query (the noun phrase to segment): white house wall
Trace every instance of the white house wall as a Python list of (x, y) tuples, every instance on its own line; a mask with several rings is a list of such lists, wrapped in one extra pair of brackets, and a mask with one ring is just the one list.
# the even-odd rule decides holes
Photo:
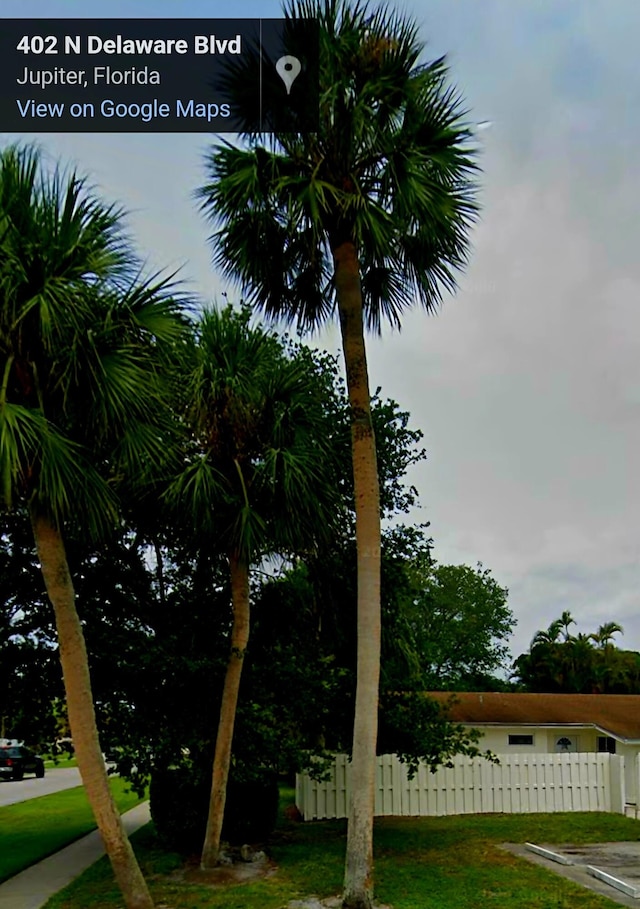
[[(483, 734), (480, 744), (481, 749), (488, 749), (499, 754), (520, 753), (544, 754), (556, 752), (556, 741), (563, 736), (577, 741), (577, 752), (593, 752), (597, 750), (596, 732), (591, 728), (567, 726), (546, 728), (538, 726), (476, 726)], [(509, 745), (509, 735), (533, 735), (533, 745)]]

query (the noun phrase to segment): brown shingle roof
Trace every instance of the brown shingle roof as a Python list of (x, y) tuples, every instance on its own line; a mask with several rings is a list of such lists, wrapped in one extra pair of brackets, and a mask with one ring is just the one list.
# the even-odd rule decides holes
[[(453, 695), (457, 701), (450, 710), (451, 719), (455, 722), (464, 724), (555, 725), (592, 725), (618, 738), (629, 740), (640, 740), (640, 695), (560, 694), (473, 692), (457, 692)], [(452, 696), (451, 692), (430, 692), (429, 696), (439, 701), (446, 701)]]

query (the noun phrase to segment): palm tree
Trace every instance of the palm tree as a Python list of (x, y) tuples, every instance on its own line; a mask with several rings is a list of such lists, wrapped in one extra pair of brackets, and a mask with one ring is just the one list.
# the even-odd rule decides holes
[(216, 145), (208, 160), (208, 181), (199, 192), (202, 206), (214, 227), (215, 263), (225, 275), (241, 283), (250, 302), (271, 317), (312, 329), (339, 313), (352, 423), (352, 448), (356, 514), (358, 601), (357, 609), (358, 651), (352, 766), (352, 795), (348, 827), (344, 906), (356, 909), (371, 907), (374, 792), (380, 650), (380, 511), (375, 439), (372, 426), (364, 328), (379, 332), (384, 319), (399, 328), (403, 312), (416, 302), (434, 313), (445, 291), (454, 291), (456, 271), (466, 263), (469, 229), (475, 217), (475, 157), (458, 95), (448, 84), (444, 57), (426, 65), (420, 62), (422, 46), (414, 23), (383, 8), (371, 10), (366, 3), (343, 0), (291, 0), (284, 13), (291, 19), (317, 18), (319, 25), (320, 120), (317, 133), (280, 133), (263, 142), (260, 137), (248, 137), (248, 148)]
[(250, 326), (248, 311), (236, 313), (229, 306), (221, 312), (213, 310), (205, 312), (196, 328), (196, 344), (184, 379), (186, 422), (192, 433), (190, 461), (166, 493), (170, 502), (203, 534), (226, 551), (229, 567), (233, 618), (213, 764), (210, 808), (201, 862), (205, 870), (218, 862), (235, 719), (243, 664), (250, 632), (250, 566), (265, 555), (298, 551), (326, 533), (331, 521), (334, 482), (327, 481), (332, 462), (321, 430), (326, 427), (322, 408), (324, 388), (308, 351), (288, 348), (274, 335)]
[(613, 638), (616, 633), (624, 634), (624, 628), (618, 623), (613, 621), (602, 624), (595, 633), (590, 634), (589, 638), (594, 642), (597, 648), (597, 656), (595, 663), (598, 689), (602, 692), (608, 692), (615, 691), (616, 684), (619, 680), (621, 665), (619, 654), (613, 642)]
[(541, 630), (535, 633), (530, 646), (532, 648), (541, 644), (555, 644), (559, 643), (559, 639), (562, 628), (562, 623), (560, 619), (556, 619), (550, 624), (547, 630)]
[(0, 471), (4, 506), (24, 505), (29, 511), (35, 544), (47, 593), (54, 609), (70, 726), (82, 779), (117, 880), (129, 909), (151, 909), (153, 903), (125, 833), (110, 791), (98, 737), (85, 644), (64, 543), (73, 534), (98, 537), (118, 520), (117, 485), (135, 471), (142, 476), (163, 451), (161, 422), (168, 411), (160, 392), (158, 353), (164, 343), (176, 338), (180, 326), (164, 287), (137, 281), (129, 248), (122, 233), (120, 211), (102, 204), (75, 173), (46, 169), (36, 149), (10, 147), (0, 154)]
[(558, 621), (561, 628), (563, 632), (565, 642), (569, 641), (571, 637), (569, 629), (572, 624), (576, 624), (575, 619), (571, 615), (571, 614), (568, 610), (564, 610), (561, 615), (560, 619)]
[(624, 629), (618, 622), (607, 622), (600, 626), (597, 632), (593, 633), (589, 636), (599, 648), (606, 649), (612, 645), (613, 637), (616, 633), (624, 634)]

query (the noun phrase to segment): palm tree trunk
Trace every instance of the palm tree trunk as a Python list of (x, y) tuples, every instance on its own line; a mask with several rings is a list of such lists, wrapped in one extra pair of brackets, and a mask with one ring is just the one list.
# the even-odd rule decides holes
[(343, 909), (371, 909), (373, 897), (373, 830), (380, 663), (381, 622), (380, 603), (380, 508), (375, 439), (371, 417), (369, 384), (364, 337), (363, 306), (357, 249), (349, 240), (334, 249), (335, 278), (351, 415), (357, 554), (357, 679), (351, 776), (351, 799), (348, 824), (343, 903)]
[(79, 769), (89, 801), (118, 885), (122, 892), (127, 909), (153, 909), (154, 904), (128, 839), (124, 831), (119, 813), (113, 799), (98, 736), (84, 635), (75, 604), (75, 595), (61, 533), (44, 514), (32, 509), (31, 518), (37, 553), (48, 596), (54, 609), (67, 704), (69, 723)]
[(232, 742), (243, 662), (249, 637), (250, 623), (249, 564), (235, 552), (229, 557), (233, 615), (231, 648), (225, 677), (212, 773), (212, 784), (208, 818), (200, 868), (207, 870), (215, 867), (218, 861), (231, 756)]

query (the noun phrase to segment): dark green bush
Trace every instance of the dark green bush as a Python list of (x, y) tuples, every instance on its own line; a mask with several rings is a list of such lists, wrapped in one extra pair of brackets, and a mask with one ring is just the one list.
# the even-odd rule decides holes
[(210, 788), (210, 778), (198, 774), (187, 768), (173, 768), (154, 771), (151, 776), (149, 795), (151, 816), (159, 838), (167, 848), (184, 854), (197, 853), (201, 851), (206, 829)]
[[(158, 836), (167, 848), (185, 854), (200, 853), (205, 835), (210, 791), (210, 775), (197, 773), (192, 770), (172, 768), (152, 773), (150, 788), (150, 804), (151, 814)], [(273, 830), (277, 819), (279, 796), (277, 779), (270, 777), (259, 780), (238, 782), (231, 780), (228, 785), (222, 839), (234, 845), (260, 842), (266, 839)]]
[(254, 843), (266, 840), (273, 830), (277, 820), (279, 797), (278, 783), (276, 777), (268, 777), (261, 780), (236, 782), (231, 781), (228, 787), (222, 838), (232, 844)]

